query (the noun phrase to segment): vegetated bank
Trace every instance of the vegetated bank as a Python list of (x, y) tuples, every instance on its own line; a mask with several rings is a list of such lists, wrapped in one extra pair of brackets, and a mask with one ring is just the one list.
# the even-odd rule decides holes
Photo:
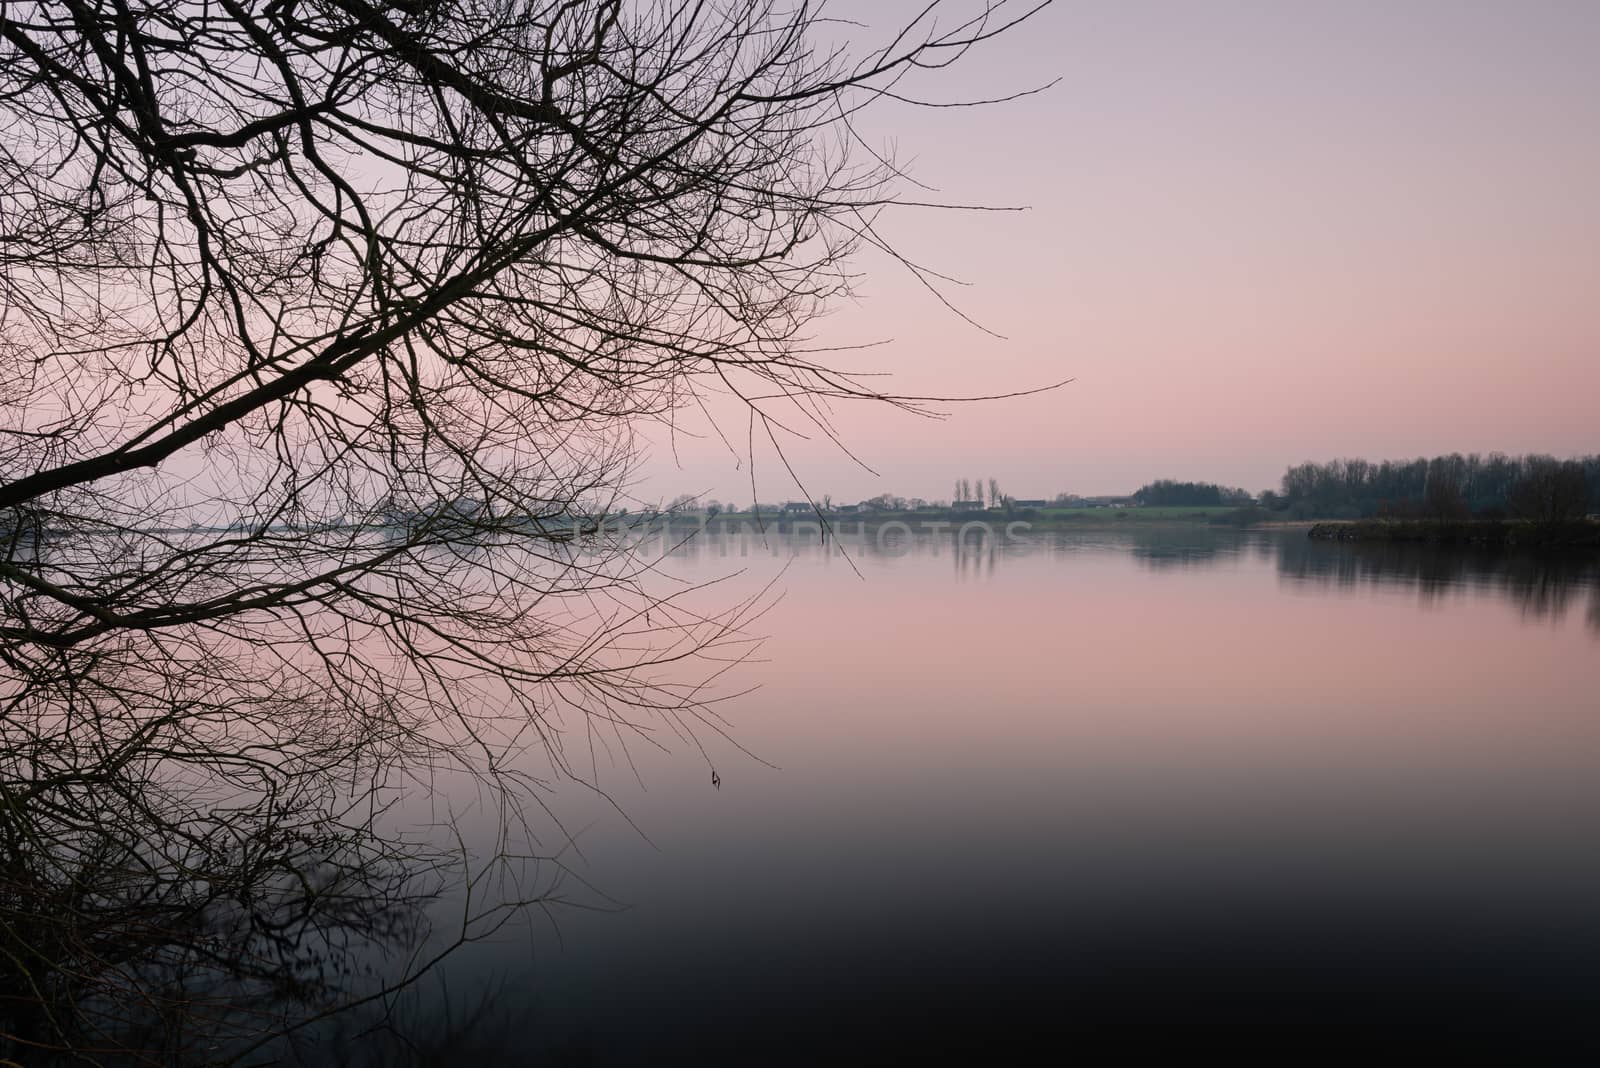
[(1315, 523), (1307, 532), (1311, 539), (1335, 541), (1411, 543), (1450, 546), (1468, 546), (1525, 549), (1600, 549), (1600, 520), (1586, 518), (1550, 521), (1515, 519), (1375, 519)]
[(608, 518), (607, 526), (667, 526), (671, 528), (733, 531), (752, 528), (786, 531), (798, 525), (805, 530), (824, 525), (847, 532), (901, 523), (915, 530), (953, 529), (974, 522), (1002, 527), (1020, 522), (1033, 531), (1180, 524), (1249, 526), (1274, 518), (1259, 508), (1131, 506), (1127, 507), (1031, 508), (974, 510), (936, 509), (873, 512), (789, 511), (778, 509), (755, 511), (723, 511), (710, 516), (700, 512), (646, 514)]

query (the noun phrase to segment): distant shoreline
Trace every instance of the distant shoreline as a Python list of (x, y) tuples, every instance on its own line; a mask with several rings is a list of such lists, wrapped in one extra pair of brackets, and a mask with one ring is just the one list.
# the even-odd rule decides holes
[[(894, 512), (723, 512), (711, 517), (699, 514), (661, 515), (654, 518), (654, 522), (685, 528), (723, 529), (750, 526), (783, 530), (797, 525), (809, 530), (824, 525), (831, 529), (875, 528), (897, 523), (918, 530), (954, 530), (968, 524), (983, 524), (1001, 527), (1017, 522), (1033, 530), (1161, 524), (1233, 524), (1243, 509), (1232, 507), (1134, 507), (1123, 508), (1109, 507), (1046, 509), (995, 509), (979, 511), (929, 510)], [(1251, 523), (1262, 521), (1252, 517)]]

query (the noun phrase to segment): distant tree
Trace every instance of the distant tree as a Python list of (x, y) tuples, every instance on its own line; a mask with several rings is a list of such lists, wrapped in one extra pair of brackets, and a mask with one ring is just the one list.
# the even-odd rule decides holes
[(1531, 457), (1524, 463), (1524, 473), (1512, 487), (1509, 502), (1511, 512), (1521, 518), (1547, 522), (1581, 518), (1587, 513), (1589, 502), (1589, 485), (1583, 464), (1572, 461), (1561, 462), (1549, 457)]
[(996, 478), (990, 477), (988, 481), (990, 507), (999, 507), (1002, 502), (1002, 496), (1000, 490), (999, 484)]
[(1171, 480), (1159, 480), (1141, 487), (1133, 496), (1139, 504), (1147, 506), (1178, 507), (1213, 507), (1225, 505), (1243, 506), (1252, 502), (1252, 498), (1248, 491), (1236, 488), (1225, 488), (1212, 483), (1178, 482)]
[(1425, 492), (1425, 505), (1428, 516), (1441, 520), (1464, 518), (1469, 512), (1462, 484), (1462, 470), (1460, 465), (1452, 461), (1460, 458), (1440, 457), (1430, 463)]

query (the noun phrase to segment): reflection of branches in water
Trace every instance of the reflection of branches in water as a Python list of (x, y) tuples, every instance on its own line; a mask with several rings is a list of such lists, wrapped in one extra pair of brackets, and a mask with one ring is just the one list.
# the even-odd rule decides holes
[(159, 797), (167, 783), (114, 781), (108, 772), (103, 781), (7, 790), (4, 812), (5, 866), (0, 876), (0, 979), (8, 995), (0, 1015), (12, 1054), (36, 1063), (59, 1049), (119, 1050), (136, 1062), (139, 1049), (172, 1056), (269, 1031), (286, 1006), (324, 1001), (355, 977), (359, 946), (399, 945), (416, 935), (427, 890), (424, 859), (345, 821), (307, 820), (302, 798), (285, 797), (262, 809), (228, 807), (206, 816), (164, 806)]
[(955, 575), (958, 580), (982, 578), (993, 579), (995, 571), (999, 540), (994, 531), (986, 526), (981, 528), (976, 527), (945, 536), (951, 546)]
[[(303, 694), (271, 696), (239, 689), (213, 707), (195, 698), (130, 719), (92, 700), (92, 676), (67, 677), (83, 694), (61, 715), (18, 692), (8, 708), (0, 799), (0, 1056), (19, 1063), (210, 1064), (259, 1045), (316, 1015), (413, 980), (431, 966), (428, 959), (403, 957), (431, 945), (454, 946), (491, 930), (523, 902), (499, 888), (491, 899), (469, 893), (447, 928), (428, 924), (426, 911), (447, 885), (457, 897), (491, 877), (525, 876), (523, 861), (507, 851), (473, 866), (461, 846), (448, 849), (384, 832), (384, 819), (399, 799), (375, 761), (371, 735), (324, 702), (311, 708)], [(167, 679), (194, 696), (205, 692), (200, 679)], [(444, 745), (414, 751), (427, 760), (450, 757)], [(133, 693), (137, 672), (122, 671), (122, 693)], [(212, 729), (236, 731), (229, 746)], [(319, 724), (313, 711), (334, 717), (334, 725)], [(402, 953), (398, 972), (385, 962)]]
[(345, 1014), (320, 1030), (297, 1036), (284, 1049), (283, 1063), (308, 1068), (426, 1068), (447, 1064), (517, 1065), (590, 1063), (593, 1055), (580, 1038), (552, 1036), (562, 1021), (541, 1019), (524, 996), (511, 1003), (499, 982), (475, 992), (469, 1001), (458, 1001), (442, 978), (437, 984), (417, 985), (387, 1000), (376, 1012)]
[[(594, 538), (586, 556), (566, 542), (485, 517), (466, 546), (424, 523), (397, 530), (348, 524), (320, 531), (173, 534), (90, 517), (90, 499), (75, 513), (54, 512), (52, 529), (68, 533), (29, 561), (5, 560), (6, 637), (0, 658), (0, 1058), (31, 1064), (91, 1055), (95, 1063), (210, 1063), (391, 982), (408, 982), (428, 960), (401, 961), (398, 976), (380, 969), (384, 951), (481, 937), (528, 896), (515, 880), (542, 810), (541, 787), (554, 778), (597, 785), (600, 755), (723, 729), (700, 686), (749, 649), (741, 633), (761, 596), (709, 614), (695, 605), (696, 587), (656, 583), (651, 564), (618, 539)], [(479, 789), (497, 826), (479, 858), (398, 836), (409, 786), (428, 797), (445, 782)], [(421, 912), (449, 876), (473, 890), (452, 931), (427, 931)], [(193, 614), (138, 626), (140, 614), (169, 614), (187, 602)], [(306, 587), (306, 573), (337, 577), (323, 593)], [(678, 666), (696, 663), (689, 683), (679, 682)]]
[(1583, 588), (1584, 581), (1588, 576), (1586, 570), (1577, 566), (1549, 560), (1518, 560), (1513, 562), (1502, 578), (1503, 587), (1519, 604), (1526, 615), (1538, 618), (1562, 619)]
[(1436, 548), (1389, 544), (1349, 546), (1346, 552), (1327, 552), (1322, 545), (1301, 537), (1290, 537), (1279, 544), (1278, 568), (1280, 575), (1298, 580), (1347, 587), (1362, 585), (1413, 585), (1426, 600), (1442, 595), (1480, 572), (1473, 567), (1471, 554), (1445, 551)]
[(1590, 623), (1600, 618), (1600, 567), (1589, 553), (1522, 554), (1406, 544), (1328, 544), (1288, 536), (1278, 542), (1278, 568), (1280, 576), (1293, 582), (1340, 586), (1413, 586), (1428, 601), (1473, 588), (1499, 591), (1531, 617), (1561, 619), (1584, 590), (1591, 591)]
[[(450, 874), (486, 892), (468, 900), (455, 934), (434, 932), (447, 946), (481, 936), (524, 901), (515, 879), (542, 781), (522, 758), (537, 753), (554, 776), (596, 784), (596, 753), (641, 742), (658, 748), (661, 723), (683, 737), (722, 727), (705, 696), (658, 674), (682, 659), (713, 663), (713, 674), (745, 654), (740, 630), (762, 595), (715, 615), (693, 609), (687, 584), (661, 597), (644, 591), (648, 562), (603, 553), (589, 558), (523, 538), (497, 552), (414, 543), (399, 546), (412, 565), (380, 576), (349, 605), (316, 605), (281, 622), (261, 615), (238, 628), (167, 627), (54, 650), (44, 643), (8, 646), (0, 760), (0, 1056), (38, 1064), (60, 1049), (108, 1063), (207, 1063), (390, 982), (408, 982), (427, 961), (411, 961), (396, 979), (375, 970), (383, 950), (421, 944), (423, 908)], [(451, 775), (485, 793), (500, 826), (487, 856), (476, 865), (386, 831), (409, 783), (432, 791)], [(554, 619), (566, 586), (586, 600), (607, 597), (612, 613), (558, 635), (521, 612), (536, 602)], [(51, 561), (61, 571), (108, 566), (120, 543), (86, 536)], [(556, 709), (574, 707), (588, 732), (580, 751), (570, 750)], [(363, 613), (384, 601), (394, 617), (380, 629)]]

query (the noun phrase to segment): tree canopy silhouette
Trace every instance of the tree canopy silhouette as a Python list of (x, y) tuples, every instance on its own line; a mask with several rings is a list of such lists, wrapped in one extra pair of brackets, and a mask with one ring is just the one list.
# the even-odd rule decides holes
[[(537, 751), (549, 776), (592, 781), (597, 738), (622, 747), (721, 728), (700, 684), (741, 650), (748, 602), (711, 615), (651, 590), (625, 538), (574, 546), (573, 521), (615, 512), (641, 420), (666, 419), (713, 387), (747, 403), (752, 436), (842, 397), (920, 406), (835, 369), (807, 338), (807, 323), (850, 286), (849, 255), (882, 242), (874, 220), (899, 200), (899, 171), (855, 132), (861, 108), (906, 96), (908, 74), (944, 66), (1044, 5), (934, 3), (877, 45), (810, 5), (555, 0), (372, 4), (364, 0), (73, 0), (0, 5), (0, 834), (0, 1035), (28, 1055), (126, 1047), (136, 1019), (193, 1035), (196, 996), (174, 973), (198, 967), (231, 991), (281, 975), (271, 948), (298, 954), (291, 930), (388, 934), (425, 855), (380, 830), (398, 789), (454, 769), (509, 795), (538, 784), (516, 757)], [(385, 904), (358, 914), (349, 904), (366, 892)]]

